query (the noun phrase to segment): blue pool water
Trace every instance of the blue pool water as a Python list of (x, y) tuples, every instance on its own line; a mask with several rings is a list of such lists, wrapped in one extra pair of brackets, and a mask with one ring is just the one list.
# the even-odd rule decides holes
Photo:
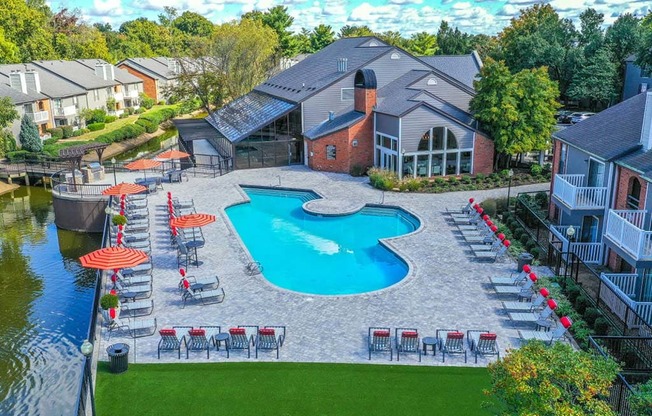
[(305, 212), (302, 208), (303, 202), (319, 197), (311, 192), (253, 188), (243, 188), (252, 202), (227, 208), (226, 212), (253, 258), (262, 264), (264, 277), (277, 286), (299, 292), (323, 295), (357, 294), (385, 288), (398, 282), (406, 276), (408, 267), (401, 259), (380, 244), (378, 239), (402, 235), (414, 231), (419, 225), (418, 220), (405, 211), (389, 208), (366, 207), (353, 215), (329, 217), (316, 216)]

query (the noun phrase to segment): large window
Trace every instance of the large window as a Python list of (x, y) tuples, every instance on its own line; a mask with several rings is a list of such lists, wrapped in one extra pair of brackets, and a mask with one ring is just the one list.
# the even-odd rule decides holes
[(401, 170), (403, 177), (427, 177), (449, 175), (467, 174), (472, 172), (472, 165), (473, 149), (461, 149), (454, 133), (445, 127), (434, 127), (423, 133), (418, 143), (416, 152), (403, 153), (403, 166)]

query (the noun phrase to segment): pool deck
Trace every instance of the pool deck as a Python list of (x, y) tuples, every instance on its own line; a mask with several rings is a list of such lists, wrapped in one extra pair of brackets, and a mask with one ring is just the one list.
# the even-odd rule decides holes
[[(517, 326), (510, 322), (500, 303), (515, 297), (497, 297), (489, 284), (490, 276), (509, 276), (516, 268), (514, 260), (492, 263), (475, 262), (467, 244), (461, 241), (444, 210), (460, 208), (471, 196), (479, 200), (506, 196), (506, 189), (430, 194), (382, 192), (371, 187), (367, 178), (354, 178), (347, 175), (318, 172), (300, 166), (236, 171), (218, 178), (193, 178), (180, 184), (165, 184), (165, 189), (149, 197), (150, 229), (154, 270), (154, 313), (149, 317), (156, 317), (158, 329), (179, 326), (221, 325), (224, 331), (236, 325), (286, 325), (287, 337), (280, 353), (280, 361), (397, 364), (396, 357), (390, 363), (388, 354), (374, 354), (369, 362), (366, 341), (368, 326), (380, 326), (395, 327), (417, 327), (421, 337), (434, 336), (438, 328), (458, 329), (465, 332), (471, 329), (486, 329), (497, 333), (501, 350), (519, 345), (517, 329), (534, 329), (526, 324)], [(311, 189), (323, 196), (325, 200), (309, 202), (309, 208), (327, 214), (354, 211), (365, 204), (381, 204), (402, 207), (420, 218), (422, 225), (416, 232), (385, 241), (411, 266), (408, 275), (399, 283), (383, 290), (359, 295), (333, 296), (308, 295), (285, 290), (272, 285), (261, 274), (250, 276), (244, 271), (251, 259), (223, 210), (245, 200), (238, 184), (281, 187)], [(167, 190), (180, 199), (193, 199), (197, 212), (216, 214), (218, 221), (202, 228), (207, 245), (199, 250), (200, 267), (190, 267), (187, 274), (200, 277), (218, 276), (226, 294), (224, 303), (201, 306), (191, 301), (184, 309), (177, 286), (179, 279), (176, 251), (170, 243), (165, 207)], [(114, 332), (109, 339), (104, 328), (97, 341), (100, 359), (107, 359), (104, 351), (108, 345), (123, 341), (131, 346), (130, 361), (139, 363), (158, 362), (222, 362), (227, 360), (224, 350), (211, 350), (210, 360), (202, 352), (191, 352), (188, 361), (183, 350), (181, 361), (174, 352), (165, 352), (157, 359), (158, 334), (133, 340), (122, 332)], [(414, 354), (402, 355), (400, 364), (423, 365), (442, 365), (440, 352), (434, 358), (431, 353), (420, 362)], [(548, 190), (548, 183), (513, 188), (512, 192)], [(246, 352), (232, 351), (229, 361), (247, 361)], [(446, 358), (445, 365), (465, 365), (462, 357), (454, 356)], [(261, 352), (258, 361), (276, 361), (276, 355), (271, 352)], [(496, 357), (480, 358), (477, 365), (484, 366)], [(128, 172), (118, 180), (133, 179)], [(475, 365), (470, 354), (467, 366)]]

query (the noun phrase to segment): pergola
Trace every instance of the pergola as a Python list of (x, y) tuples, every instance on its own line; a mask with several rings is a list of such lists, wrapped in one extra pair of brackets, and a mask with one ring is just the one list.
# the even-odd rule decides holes
[(59, 150), (59, 157), (61, 160), (69, 162), (72, 170), (73, 184), (75, 180), (75, 170), (81, 170), (82, 157), (89, 152), (94, 150), (98, 157), (100, 165), (102, 161), (102, 155), (104, 151), (110, 144), (103, 143), (89, 143), (83, 145), (73, 146), (65, 148)]

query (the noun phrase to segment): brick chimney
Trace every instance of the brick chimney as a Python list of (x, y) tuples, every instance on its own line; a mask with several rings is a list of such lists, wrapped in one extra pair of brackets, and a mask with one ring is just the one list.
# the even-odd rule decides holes
[(362, 69), (357, 71), (354, 80), (354, 110), (367, 114), (371, 114), (376, 103), (376, 93), (377, 83), (375, 73), (372, 69)]

